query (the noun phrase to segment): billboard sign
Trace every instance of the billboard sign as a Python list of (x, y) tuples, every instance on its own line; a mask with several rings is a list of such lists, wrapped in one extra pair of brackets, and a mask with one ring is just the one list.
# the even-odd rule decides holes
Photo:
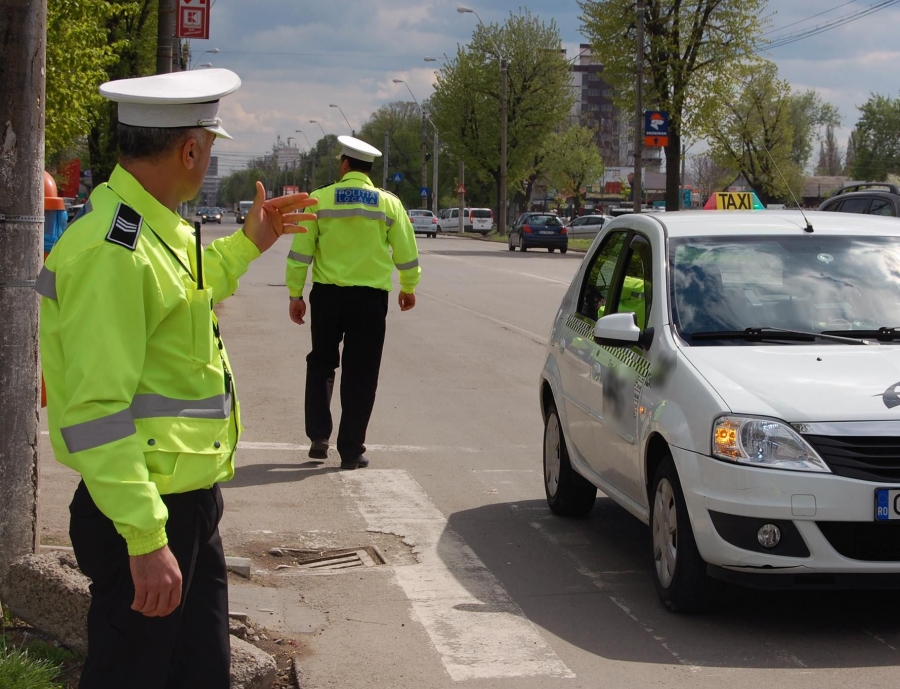
[(177, 7), (177, 29), (176, 34), (177, 38), (198, 39), (209, 39), (209, 16), (210, 6), (208, 0), (178, 0)]

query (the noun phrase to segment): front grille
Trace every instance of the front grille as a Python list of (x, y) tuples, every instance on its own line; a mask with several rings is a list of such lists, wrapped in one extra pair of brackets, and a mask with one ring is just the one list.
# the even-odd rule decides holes
[(878, 562), (900, 562), (900, 524), (893, 523), (885, 524), (873, 522), (817, 522), (817, 526), (834, 549), (843, 556), (854, 560)]
[(804, 435), (805, 439), (811, 444), (828, 464), (835, 474), (844, 477), (876, 482), (900, 483), (900, 437), (834, 436)]

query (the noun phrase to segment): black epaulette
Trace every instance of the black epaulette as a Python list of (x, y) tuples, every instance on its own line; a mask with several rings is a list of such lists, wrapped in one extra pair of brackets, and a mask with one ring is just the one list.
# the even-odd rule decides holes
[(393, 197), (398, 200), (400, 200), (398, 196), (392, 192), (386, 189), (380, 188), (378, 188), (379, 191), (387, 194)]
[(132, 251), (136, 249), (143, 222), (142, 216), (130, 206), (120, 202), (118, 206), (110, 228), (105, 241), (122, 246)]
[(336, 184), (336, 182), (331, 182), (320, 186), (313, 190), (313, 192), (318, 191), (320, 190)]

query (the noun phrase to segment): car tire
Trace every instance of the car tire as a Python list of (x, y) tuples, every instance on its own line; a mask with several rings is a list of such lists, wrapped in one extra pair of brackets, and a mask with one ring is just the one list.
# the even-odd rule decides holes
[(557, 409), (552, 403), (546, 411), (543, 458), (543, 469), (545, 493), (549, 507), (557, 515), (568, 517), (584, 517), (591, 511), (596, 500), (597, 488), (574, 470), (571, 466)]
[(553, 253), (555, 252), (555, 248), (551, 248), (553, 247), (549, 248), (548, 249), (548, 253)]
[(562, 254), (566, 254), (568, 250), (568, 247), (560, 247), (560, 253)]
[(674, 612), (693, 612), (705, 609), (708, 605), (712, 588), (711, 581), (706, 573), (707, 566), (696, 545), (682, 489), (672, 456), (667, 456), (658, 467), (650, 491), (650, 504), (651, 554), (655, 584), (659, 598), (664, 605)]
[(513, 245), (511, 239), (510, 239), (508, 243), (508, 247), (509, 251), (514, 252), (516, 247)]
[(527, 251), (527, 247), (525, 245), (523, 236), (520, 236), (519, 243), (519, 248), (521, 252), (525, 252)]

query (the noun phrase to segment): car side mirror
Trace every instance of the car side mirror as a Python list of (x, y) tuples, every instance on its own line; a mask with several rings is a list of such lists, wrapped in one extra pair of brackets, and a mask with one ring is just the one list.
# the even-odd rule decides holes
[(639, 346), (646, 350), (650, 348), (654, 332), (651, 327), (642, 332), (637, 324), (636, 313), (617, 313), (601, 317), (597, 322), (594, 332), (594, 340), (596, 344), (608, 346), (625, 347)]

